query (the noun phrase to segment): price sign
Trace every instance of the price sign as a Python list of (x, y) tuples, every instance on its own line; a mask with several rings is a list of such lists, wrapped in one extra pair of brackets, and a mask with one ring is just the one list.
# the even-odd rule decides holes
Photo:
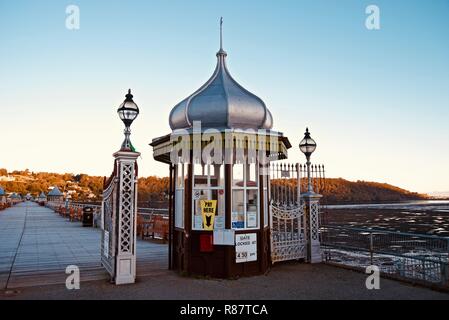
[(240, 263), (253, 261), (257, 261), (257, 234), (253, 233), (247, 234), (237, 234), (235, 237), (236, 263)]

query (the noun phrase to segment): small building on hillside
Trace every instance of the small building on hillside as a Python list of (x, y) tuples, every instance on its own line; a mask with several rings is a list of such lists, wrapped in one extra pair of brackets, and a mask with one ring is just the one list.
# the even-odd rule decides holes
[(13, 204), (17, 204), (17, 203), (22, 201), (22, 197), (18, 194), (16, 193), (12, 193), (8, 199), (6, 200)]
[(39, 205), (44, 206), (47, 201), (47, 197), (44, 192), (41, 192), (38, 198), (37, 199), (37, 203), (38, 201)]
[(47, 197), (47, 201), (50, 202), (61, 202), (64, 200), (64, 196), (62, 192), (61, 192), (57, 186), (56, 186), (48, 193)]
[(0, 204), (5, 204), (6, 202), (6, 194), (3, 188), (1, 186), (0, 189)]

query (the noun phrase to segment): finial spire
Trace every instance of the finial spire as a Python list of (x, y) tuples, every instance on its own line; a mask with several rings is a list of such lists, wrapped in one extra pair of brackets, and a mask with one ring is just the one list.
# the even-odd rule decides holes
[(222, 31), (223, 21), (223, 17), (221, 17), (220, 20), (220, 50), (223, 50), (223, 35)]
[(310, 138), (310, 133), (308, 127), (306, 127), (305, 138)]
[(217, 58), (223, 58), (227, 56), (227, 54), (223, 49), (223, 17), (220, 17), (220, 48), (218, 52), (217, 53)]
[(128, 94), (125, 95), (127, 101), (131, 101), (133, 97), (133, 95), (131, 93), (131, 89), (128, 89)]

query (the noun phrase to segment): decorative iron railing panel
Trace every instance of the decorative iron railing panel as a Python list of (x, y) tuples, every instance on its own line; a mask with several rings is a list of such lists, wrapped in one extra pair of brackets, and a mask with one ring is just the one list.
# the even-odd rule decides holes
[(289, 260), (295, 260), (305, 258), (306, 254), (306, 243), (304, 213), (304, 206), (300, 199), (300, 193), (301, 173), (299, 164), (289, 164), (283, 163), (281, 164), (272, 164), (270, 170), (270, 216), (271, 238), (271, 259), (272, 263)]
[(120, 240), (120, 247), (119, 249), (120, 253), (133, 253), (133, 249), (134, 225), (134, 162), (121, 162), (120, 165), (120, 190), (121, 190), (119, 199), (120, 211), (121, 216), (119, 220)]
[(117, 179), (113, 178), (110, 182), (109, 186), (105, 189), (103, 193), (102, 216), (102, 225), (103, 227), (101, 239), (101, 261), (106, 270), (112, 275), (115, 274), (115, 265), (114, 260), (116, 252), (115, 243), (116, 227), (114, 221), (117, 221), (115, 215), (117, 211), (116, 209)]
[(272, 263), (288, 260), (300, 259), (305, 257), (305, 245), (306, 245), (303, 220), (303, 210), (299, 205), (295, 208), (289, 209), (272, 206), (271, 209), (271, 233)]

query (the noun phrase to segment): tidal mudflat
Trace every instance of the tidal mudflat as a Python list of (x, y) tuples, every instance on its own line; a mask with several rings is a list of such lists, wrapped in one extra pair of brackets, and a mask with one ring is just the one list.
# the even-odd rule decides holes
[(374, 228), (385, 230), (407, 232), (447, 237), (449, 234), (449, 201), (424, 201), (422, 202), (414, 202), (399, 204), (346, 205), (337, 206), (329, 206), (323, 210), (322, 219), (324, 224), (343, 226), (347, 227)]

